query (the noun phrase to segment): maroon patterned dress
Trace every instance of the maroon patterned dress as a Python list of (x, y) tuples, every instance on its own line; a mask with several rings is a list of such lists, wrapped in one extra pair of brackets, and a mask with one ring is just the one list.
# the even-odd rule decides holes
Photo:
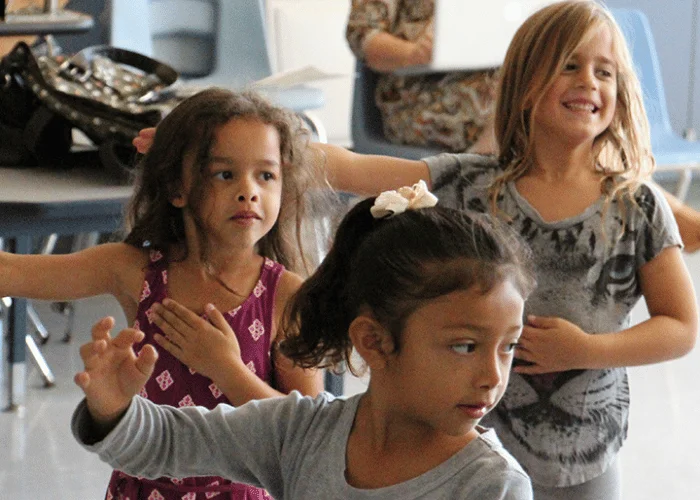
[[(151, 343), (158, 351), (159, 356), (153, 374), (139, 394), (156, 403), (176, 407), (197, 405), (212, 409), (220, 403), (230, 404), (228, 399), (210, 379), (193, 371), (155, 343), (152, 335), (163, 332), (150, 320), (152, 306), (167, 297), (168, 265), (160, 252), (151, 252), (134, 326), (145, 333), (145, 340), (134, 348), (138, 352), (144, 343)], [(271, 375), (270, 342), (274, 304), (278, 282), (284, 270), (283, 266), (265, 258), (259, 279), (253, 291), (242, 304), (224, 315), (236, 334), (244, 363), (262, 380), (269, 382)], [(214, 499), (239, 500), (272, 500), (264, 490), (236, 483), (214, 476), (179, 479), (163, 478), (152, 480), (133, 477), (117, 471), (113, 471), (106, 495), (107, 500), (184, 500)]]

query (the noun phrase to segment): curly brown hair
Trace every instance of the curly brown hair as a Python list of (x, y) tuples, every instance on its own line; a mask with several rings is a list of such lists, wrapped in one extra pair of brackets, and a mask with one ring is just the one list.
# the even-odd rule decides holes
[[(160, 251), (172, 258), (176, 249), (179, 257), (186, 256), (185, 230), (182, 210), (171, 203), (182, 183), (185, 156), (190, 155), (194, 160), (191, 167), (193, 181), (189, 199), (194, 214), (207, 192), (203, 174), (209, 159), (217, 128), (234, 119), (253, 119), (274, 127), (279, 135), (283, 185), (279, 217), (271, 230), (258, 243), (259, 254), (277, 261), (295, 272), (307, 272), (308, 266), (304, 254), (302, 223), (309, 214), (309, 191), (322, 192), (327, 185), (320, 161), (309, 161), (308, 155), (313, 154), (308, 146), (308, 132), (295, 114), (272, 104), (258, 94), (251, 92), (234, 92), (219, 88), (208, 88), (184, 100), (158, 125), (152, 146), (137, 167), (135, 174), (135, 191), (128, 209), (126, 220), (127, 235), (124, 241), (139, 248), (146, 247)], [(202, 257), (206, 261), (207, 238), (200, 230)]]

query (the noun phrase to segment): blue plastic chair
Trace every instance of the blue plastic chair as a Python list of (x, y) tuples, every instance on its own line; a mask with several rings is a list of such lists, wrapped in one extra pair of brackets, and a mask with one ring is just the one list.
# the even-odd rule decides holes
[(375, 103), (375, 89), (377, 82), (378, 74), (365, 66), (362, 62), (358, 60), (356, 67), (352, 105), (351, 128), (351, 134), (353, 142), (353, 150), (360, 153), (383, 155), (412, 159), (420, 159), (434, 155), (444, 151), (437, 148), (422, 147), (407, 145), (398, 145), (391, 142), (384, 137), (381, 115)]
[[(273, 74), (268, 51), (264, 4), (264, 0), (110, 0), (110, 44), (150, 55), (172, 65), (181, 73), (185, 85), (194, 88), (217, 86), (238, 90), (247, 88), (254, 82)], [(276, 104), (297, 112), (321, 142), (326, 142), (325, 127), (317, 118), (304, 112), (322, 107), (325, 101), (323, 91), (309, 86), (296, 86), (288, 88), (255, 88)]]
[(693, 170), (700, 168), (700, 143), (687, 140), (680, 136), (672, 129), (667, 106), (659, 60), (648, 19), (642, 11), (635, 9), (621, 9), (610, 9), (626, 37), (643, 91), (644, 103), (650, 126), (652, 149), (657, 165), (655, 177), (661, 180), (667, 177), (665, 173), (678, 172), (679, 176), (676, 188), (676, 196), (681, 199), (685, 198), (691, 182)]

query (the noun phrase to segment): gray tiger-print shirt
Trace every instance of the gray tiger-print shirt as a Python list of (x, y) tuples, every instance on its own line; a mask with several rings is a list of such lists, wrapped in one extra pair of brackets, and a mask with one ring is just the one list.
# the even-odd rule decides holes
[[(562, 317), (590, 333), (618, 331), (628, 327), (630, 312), (642, 294), (637, 270), (667, 247), (682, 245), (675, 219), (666, 201), (656, 188), (644, 183), (635, 195), (639, 210), (627, 205), (624, 234), (618, 238), (622, 212), (618, 202), (612, 201), (604, 215), (602, 198), (579, 215), (556, 222), (545, 222), (538, 213), (517, 191), (513, 183), (508, 183), (497, 203), (512, 219), (511, 224), (533, 249), (537, 271), (538, 287), (526, 303), (525, 314)], [(562, 487), (583, 483), (602, 474), (618, 452), (626, 436), (628, 424), (629, 394), (627, 374), (623, 367), (599, 370), (577, 370), (534, 376), (513, 373), (502, 401), (484, 420), (485, 425), (494, 427), (505, 446), (523, 466), (536, 484), (552, 487)], [(424, 159), (429, 168), (434, 192), (443, 206), (486, 212), (489, 206), (487, 188), (500, 170), (495, 158), (468, 154), (445, 154)]]

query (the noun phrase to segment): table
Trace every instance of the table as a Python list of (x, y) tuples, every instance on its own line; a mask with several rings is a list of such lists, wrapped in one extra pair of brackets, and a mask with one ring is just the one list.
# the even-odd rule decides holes
[[(32, 238), (53, 233), (72, 234), (87, 232), (111, 232), (120, 227), (124, 209), (132, 193), (132, 187), (124, 184), (113, 174), (102, 169), (89, 167), (77, 167), (69, 170), (60, 170), (44, 168), (0, 168), (0, 237), (6, 241), (8, 250), (17, 253), (30, 253), (32, 249)], [(26, 360), (25, 339), (27, 324), (26, 299), (14, 299), (7, 312), (8, 341), (6, 357), (7, 367), (0, 371), (0, 377), (5, 377), (5, 407), (9, 410), (15, 410), (23, 406), (26, 381)], [(0, 341), (1, 354), (3, 341)]]
[[(28, 35), (63, 34), (82, 33), (87, 31), (93, 27), (94, 23), (92, 16), (83, 13), (62, 9), (55, 9), (44, 13), (30, 14), (6, 14), (4, 20), (0, 20), (0, 36)], [(0, 0), (1, 3), (6, 0)]]

